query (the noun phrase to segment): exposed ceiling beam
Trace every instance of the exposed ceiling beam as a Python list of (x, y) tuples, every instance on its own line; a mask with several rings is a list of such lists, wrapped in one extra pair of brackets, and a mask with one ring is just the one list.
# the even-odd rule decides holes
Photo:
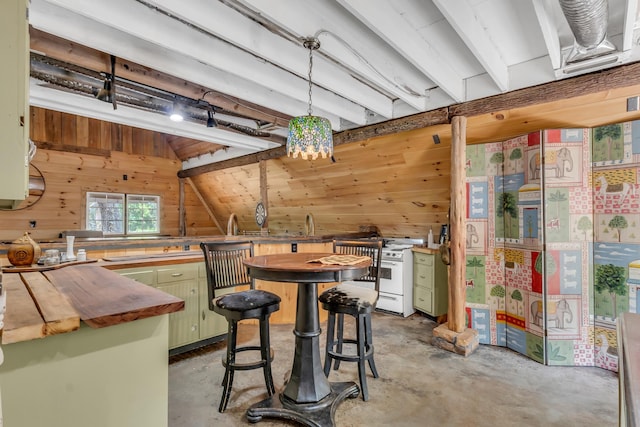
[(165, 116), (120, 104), (115, 111), (111, 104), (100, 102), (95, 99), (81, 95), (61, 91), (42, 86), (32, 79), (30, 87), (30, 104), (34, 106), (127, 125), (214, 143), (229, 146), (229, 150), (240, 150), (240, 155), (245, 154), (247, 149), (263, 150), (280, 146), (277, 143), (258, 138), (236, 133), (229, 132), (215, 128), (208, 128), (199, 124), (186, 121), (180, 122), (172, 122)]
[[(471, 117), (541, 104), (561, 101), (565, 104), (570, 103), (569, 99), (585, 95), (605, 92), (615, 89), (640, 85), (640, 62), (620, 66), (595, 73), (587, 74), (502, 94), (483, 99), (466, 102), (441, 109), (417, 114), (416, 115), (345, 131), (334, 134), (334, 145), (358, 141), (382, 135), (449, 123), (451, 117), (458, 115)], [(279, 147), (274, 149), (246, 156), (178, 172), (179, 178), (188, 177), (210, 172), (260, 162), (258, 161), (282, 157), (287, 154), (285, 147)], [(536, 130), (527, 128), (527, 118), (519, 117), (514, 119), (522, 123), (520, 127), (512, 125), (508, 134), (503, 135), (505, 139), (515, 136), (514, 131), (521, 133)], [(629, 120), (636, 119), (621, 109), (618, 120)], [(505, 127), (509, 117), (496, 117), (496, 121), (502, 123), (501, 127)], [(563, 126), (556, 121), (547, 126)]]
[(462, 102), (465, 98), (464, 89), (461, 76), (450, 66), (448, 61), (444, 60), (438, 50), (434, 47), (417, 32), (394, 10), (391, 2), (377, 2), (374, 8), (369, 0), (338, 0), (338, 2), (369, 27), (375, 33), (407, 58), (415, 66), (438, 85), (456, 102)]
[(625, 8), (623, 26), (623, 34), (622, 51), (627, 51), (632, 48), (634, 43), (633, 38), (634, 29), (637, 16), (638, 8), (638, 0), (625, 0)]
[[(86, 45), (115, 56), (140, 63), (159, 71), (241, 99), (252, 99), (254, 103), (291, 115), (297, 115), (307, 110), (307, 100), (303, 101), (297, 100), (266, 87), (241, 78), (233, 74), (224, 72), (199, 60), (147, 41), (142, 41), (134, 38), (123, 31), (118, 30), (49, 3), (42, 0), (31, 0), (39, 6), (30, 8), (30, 23), (36, 28), (74, 42)], [(341, 129), (340, 117), (329, 112), (314, 111), (330, 120), (334, 129)], [(308, 90), (308, 85), (305, 81), (305, 90)]]
[[(112, 29), (126, 34), (127, 45), (111, 45), (115, 55), (136, 59), (127, 50), (136, 48), (140, 41), (149, 43), (163, 49), (176, 51), (188, 58), (227, 74), (233, 74), (265, 90), (269, 89), (298, 101), (306, 104), (308, 100), (308, 80), (274, 65), (248, 52), (239, 49), (220, 39), (192, 28), (177, 20), (139, 3), (126, 0), (112, 0), (108, 2), (87, 2), (83, 0), (47, 0), (73, 13), (94, 20), (94, 32), (96, 21)], [(318, 109), (337, 114), (358, 125), (366, 124), (365, 108), (320, 86), (316, 86), (314, 92), (314, 103)], [(308, 57), (308, 51), (300, 45), (298, 59), (304, 63)], [(123, 15), (118, 11), (127, 9), (130, 20), (123, 20)], [(341, 122), (333, 120), (332, 125), (339, 127)], [(304, 66), (305, 71), (301, 74), (306, 75), (309, 66)], [(80, 32), (76, 32), (75, 38), (80, 37)], [(389, 113), (392, 102), (388, 102)], [(307, 108), (299, 110), (301, 115)], [(163, 56), (155, 59), (163, 61)]]
[[(274, 110), (270, 110), (247, 101), (236, 98), (210, 90), (210, 89), (152, 69), (134, 62), (116, 58), (116, 75), (121, 78), (193, 99), (200, 99), (206, 93), (206, 100), (212, 104), (239, 115), (259, 121), (272, 123), (273, 125), (286, 128), (291, 117)], [(76, 43), (57, 37), (34, 28), (30, 28), (30, 39), (31, 49), (52, 58), (98, 72), (110, 72), (109, 55)]]
[(462, 115), (469, 117), (498, 111), (524, 107), (548, 102), (559, 101), (589, 94), (640, 84), (640, 61), (600, 71), (522, 89), (494, 96), (450, 106), (449, 111), (451, 116)]
[[(344, 9), (336, 2), (306, 2), (304, 6), (310, 9), (304, 20), (299, 19), (299, 0), (279, 0), (275, 2), (266, 2), (262, 0), (242, 0), (242, 4), (250, 6), (255, 15), (268, 21), (269, 26), (275, 26), (292, 34), (309, 36), (307, 28), (314, 28), (322, 46), (319, 54), (328, 56), (353, 72), (373, 82), (385, 91), (403, 101), (417, 112), (445, 105), (445, 103), (427, 108), (426, 88), (432, 88), (436, 85), (389, 46), (383, 43), (376, 37), (362, 37), (368, 30), (365, 25), (353, 17), (344, 13)], [(446, 103), (450, 103), (451, 99), (447, 97)]]
[(487, 71), (501, 92), (505, 92), (509, 90), (509, 75), (508, 68), (494, 43), (489, 37), (482, 23), (467, 0), (459, 0), (455, 1), (447, 0), (433, 0), (433, 2), (462, 39), (470, 50)]
[(536, 15), (549, 55), (553, 69), (559, 69), (562, 65), (562, 56), (558, 31), (554, 23), (545, 6), (545, 0), (533, 0), (533, 4)]
[[(333, 138), (335, 146), (379, 136), (443, 124), (449, 123), (449, 117), (446, 107), (412, 116), (391, 120), (350, 130), (343, 131), (335, 134)], [(232, 167), (241, 166), (258, 162), (262, 160), (267, 160), (282, 157), (286, 155), (286, 147), (279, 147), (265, 151), (251, 154), (224, 161), (203, 165), (190, 169), (181, 170), (177, 173), (180, 178), (193, 177), (201, 174)]]
[[(308, 50), (304, 48), (301, 40), (298, 46), (294, 44), (220, 2), (213, 2), (209, 0), (183, 0), (178, 3), (172, 0), (157, 0), (150, 2), (166, 12), (179, 17), (198, 28), (207, 28), (218, 37), (260, 58), (265, 58), (269, 63), (263, 68), (270, 69), (272, 63), (307, 80), (309, 64), (308, 57)], [(356, 79), (336, 64), (328, 61), (319, 55), (314, 55), (313, 66), (313, 83), (334, 92), (340, 93), (346, 98), (386, 118), (392, 118), (392, 100)], [(254, 76), (260, 77), (255, 83), (271, 84), (265, 80), (264, 72), (247, 74), (247, 78)], [(221, 49), (215, 43), (210, 43), (206, 48), (215, 51)], [(175, 44), (175, 37), (180, 27), (171, 33)], [(216, 55), (227, 56), (229, 52), (216, 52)], [(211, 17), (215, 17), (216, 24), (211, 26)], [(232, 64), (236, 72), (241, 72), (236, 65)], [(201, 52), (196, 54), (198, 58), (204, 58)], [(278, 69), (276, 78), (280, 78), (281, 72)], [(220, 68), (220, 60), (214, 64)], [(181, 32), (186, 32), (187, 28), (183, 27)], [(302, 36), (311, 37), (313, 33)]]
[[(208, 117), (208, 112), (213, 112), (208, 101), (185, 98), (170, 92), (166, 92), (154, 87), (143, 85), (118, 76), (112, 84), (115, 88), (115, 97), (116, 105), (125, 105), (161, 115), (160, 120), (166, 121), (176, 97), (183, 106), (187, 120), (205, 125)], [(31, 75), (32, 79), (37, 80), (39, 86), (45, 87), (88, 97), (94, 103), (98, 89), (102, 90), (105, 77), (95, 71), (46, 56), (32, 52), (30, 61)], [(274, 127), (268, 122), (259, 122), (254, 119), (246, 118), (220, 108), (215, 107), (215, 118), (217, 122), (216, 130), (211, 132), (213, 136), (220, 131), (237, 133), (275, 142), (282, 145), (285, 141), (286, 129)], [(55, 107), (56, 95), (63, 95), (51, 90), (49, 104)], [(96, 117), (106, 119), (108, 117)]]

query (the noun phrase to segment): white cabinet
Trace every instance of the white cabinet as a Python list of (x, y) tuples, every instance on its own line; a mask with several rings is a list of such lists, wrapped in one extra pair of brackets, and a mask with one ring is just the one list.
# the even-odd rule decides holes
[(28, 195), (28, 174), (29, 168), (28, 157), (29, 119), (28, 88), (29, 80), (29, 45), (27, 0), (13, 0), (0, 2), (0, 66), (0, 139), (3, 153), (0, 157), (0, 208), (16, 208)]

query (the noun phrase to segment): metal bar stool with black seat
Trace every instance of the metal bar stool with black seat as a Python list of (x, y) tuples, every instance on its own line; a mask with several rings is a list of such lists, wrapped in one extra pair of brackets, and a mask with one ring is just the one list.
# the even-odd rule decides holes
[[(374, 360), (374, 348), (372, 338), (371, 316), (378, 298), (379, 292), (382, 240), (364, 241), (346, 240), (342, 241), (334, 240), (334, 253), (371, 257), (372, 261), (368, 274), (356, 281), (344, 282), (323, 292), (319, 298), (323, 308), (328, 311), (326, 351), (325, 355), (324, 372), (327, 377), (330, 373), (332, 362), (336, 371), (341, 361), (358, 362), (359, 381), (363, 400), (368, 400), (368, 392), (366, 380), (366, 368), (365, 363), (367, 361), (375, 379), (379, 377)], [(356, 328), (356, 339), (344, 338), (344, 314), (354, 316)], [(356, 344), (356, 355), (351, 352), (343, 352), (344, 343)]]
[[(278, 310), (281, 299), (278, 295), (262, 290), (256, 290), (254, 280), (250, 278), (247, 268), (243, 265), (243, 259), (253, 256), (253, 242), (238, 242), (212, 243), (202, 242), (200, 246), (204, 253), (208, 287), (209, 309), (225, 317), (228, 323), (226, 358), (221, 361), (226, 370), (222, 384), (224, 388), (219, 407), (219, 412), (224, 412), (226, 408), (230, 397), (235, 371), (262, 368), (269, 397), (275, 392), (271, 369), (271, 363), (273, 356), (270, 346), (269, 327), (269, 318), (272, 313)], [(260, 346), (237, 347), (238, 322), (247, 319), (257, 319), (259, 324)], [(242, 363), (236, 362), (236, 354), (245, 351), (260, 351), (260, 360), (254, 362)], [(249, 289), (241, 291), (216, 295), (217, 291), (244, 285), (249, 285)]]

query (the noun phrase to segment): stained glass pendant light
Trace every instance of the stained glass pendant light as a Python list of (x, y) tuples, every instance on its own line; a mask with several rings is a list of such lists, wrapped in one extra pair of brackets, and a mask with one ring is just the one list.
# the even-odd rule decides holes
[(309, 71), (308, 75), (309, 91), (308, 115), (295, 117), (290, 120), (287, 142), (287, 156), (295, 158), (299, 155), (304, 159), (309, 159), (316, 160), (320, 154), (323, 158), (331, 157), (333, 150), (333, 143), (332, 130), (330, 121), (326, 118), (312, 115), (312, 79), (313, 51), (318, 49), (320, 45), (319, 41), (315, 38), (308, 38), (304, 40), (303, 46), (309, 50)]

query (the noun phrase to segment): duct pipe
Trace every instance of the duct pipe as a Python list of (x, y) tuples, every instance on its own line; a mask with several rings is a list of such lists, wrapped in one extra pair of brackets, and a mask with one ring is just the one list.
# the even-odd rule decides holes
[(559, 0), (563, 12), (567, 20), (575, 39), (573, 48), (566, 60), (566, 64), (580, 61), (609, 53), (615, 51), (615, 47), (607, 38), (608, 12), (608, 0)]

